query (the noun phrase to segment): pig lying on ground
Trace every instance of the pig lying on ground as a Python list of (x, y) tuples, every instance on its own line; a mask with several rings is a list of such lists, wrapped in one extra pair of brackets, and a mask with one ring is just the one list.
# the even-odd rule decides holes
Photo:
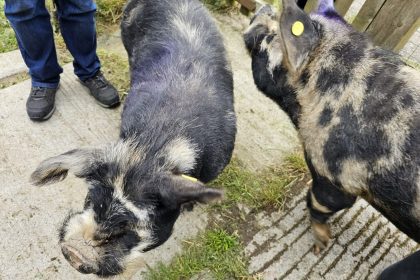
[[(243, 36), (252, 57), (252, 66), (255, 83), (262, 92), (276, 102), (287, 113), (298, 130), (304, 147), (306, 160), (313, 178), (313, 184), (306, 197), (316, 241), (315, 248), (317, 252), (327, 245), (330, 235), (327, 220), (340, 210), (351, 207), (358, 196), (363, 197), (401, 230), (416, 241), (420, 241), (420, 74), (402, 61), (398, 55), (374, 46), (365, 35), (356, 31), (334, 10), (333, 1), (320, 1), (317, 12), (309, 16), (296, 6), (293, 0), (283, 0), (284, 11), (279, 19), (269, 6), (262, 7)], [(391, 271), (403, 267), (411, 269), (412, 279), (420, 279), (420, 256), (419, 251), (406, 261), (392, 267), (382, 275), (383, 279), (394, 279)]]
[(220, 190), (206, 188), (203, 183), (213, 180), (223, 170), (230, 160), (233, 149), (236, 131), (236, 122), (233, 104), (233, 79), (225, 54), (222, 38), (208, 12), (198, 0), (131, 0), (126, 6), (121, 26), (123, 41), (129, 56), (131, 75), (131, 88), (124, 107), (119, 141), (103, 149), (77, 149), (43, 161), (30, 178), (37, 186), (61, 180), (70, 172), (87, 181), (89, 188), (83, 211), (69, 214), (60, 230), (60, 242), (63, 254), (73, 267), (83, 273), (93, 273), (103, 277), (136, 270), (141, 262), (142, 253), (161, 245), (168, 239), (182, 207), (196, 202), (205, 203), (221, 197)]

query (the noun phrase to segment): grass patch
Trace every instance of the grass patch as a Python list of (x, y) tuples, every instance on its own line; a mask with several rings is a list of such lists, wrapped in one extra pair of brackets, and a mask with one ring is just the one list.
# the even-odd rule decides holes
[(0, 53), (11, 51), (17, 49), (17, 43), (14, 32), (6, 18), (4, 12), (5, 1), (4, 0), (0, 0)]
[(104, 73), (106, 78), (115, 86), (119, 93), (122, 100), (124, 99), (127, 94), (129, 90), (130, 84), (129, 67), (127, 58), (121, 55), (117, 54), (104, 50), (98, 50), (98, 55), (101, 61), (102, 69), (103, 74)]
[(287, 197), (287, 194), (293, 182), (303, 177), (307, 171), (306, 164), (301, 155), (293, 154), (287, 157), (283, 166), (276, 168), (272, 168), (260, 173), (254, 173), (248, 170), (237, 160), (234, 158), (230, 164), (212, 185), (222, 187), (226, 192), (226, 199), (224, 203), (214, 207), (229, 207), (233, 204), (242, 203), (253, 209), (263, 209), (261, 208), (277, 209), (282, 208)]
[(211, 10), (221, 12), (227, 12), (233, 9), (235, 2), (235, 0), (200, 0)]
[(9, 77), (0, 80), (0, 89), (3, 89), (12, 86), (28, 79), (30, 79), (30, 77), (28, 73), (26, 72), (22, 73), (19, 73)]
[(245, 262), (243, 260), (243, 250), (237, 235), (229, 233), (222, 229), (214, 229), (203, 233), (194, 240), (186, 244), (183, 254), (178, 256), (173, 260), (171, 265), (167, 266), (160, 264), (153, 269), (149, 270), (145, 278), (151, 280), (162, 280), (160, 279), (170, 280), (189, 279), (200, 272), (210, 273), (213, 278), (218, 279), (235, 279), (244, 278), (248, 275)]
[(126, 0), (98, 0), (96, 1), (97, 5), (97, 17), (98, 21), (105, 23), (118, 24), (122, 16), (123, 12), (123, 8), (126, 2)]
[(222, 204), (208, 208), (211, 218), (213, 213), (222, 217), (223, 223), (218, 219), (213, 219), (208, 229), (197, 237), (185, 243), (184, 251), (173, 259), (171, 263), (167, 265), (161, 263), (147, 272), (146, 279), (152, 280), (169, 279), (167, 280), (189, 279), (194, 276), (198, 279), (210, 275), (209, 279), (258, 279), (258, 276), (249, 275), (247, 271), (248, 261), (244, 254), (242, 240), (246, 239), (242, 231), (249, 233), (253, 230), (250, 220), (244, 217), (238, 211), (237, 203), (243, 203), (253, 210), (248, 218), (253, 217), (255, 212), (263, 208), (282, 207), (293, 182), (302, 178), (307, 174), (307, 168), (303, 157), (299, 154), (291, 154), (286, 160), (284, 165), (280, 168), (267, 170), (260, 173), (254, 173), (246, 170), (238, 160), (234, 159), (219, 177), (212, 185), (223, 187), (226, 193), (226, 197)]

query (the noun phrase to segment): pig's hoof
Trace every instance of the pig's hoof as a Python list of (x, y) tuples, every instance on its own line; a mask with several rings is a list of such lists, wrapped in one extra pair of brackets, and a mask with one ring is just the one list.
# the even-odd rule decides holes
[(331, 234), (329, 226), (327, 224), (323, 224), (312, 220), (311, 224), (314, 236), (315, 237), (314, 252), (317, 255), (324, 249), (328, 246), (329, 241), (331, 238)]

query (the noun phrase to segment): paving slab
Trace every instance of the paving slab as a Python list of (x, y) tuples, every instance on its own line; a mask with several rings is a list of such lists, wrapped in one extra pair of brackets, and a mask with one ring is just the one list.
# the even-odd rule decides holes
[(27, 70), (27, 68), (23, 60), (19, 50), (9, 52), (5, 53), (0, 53), (0, 81), (7, 78), (20, 73), (28, 71)]
[(313, 253), (312, 246), (314, 242), (311, 231), (303, 192), (287, 205), (288, 211), (274, 218), (266, 212), (264, 219), (272, 220), (272, 224), (268, 221), (267, 226), (263, 226), (260, 230), (246, 246), (245, 254), (250, 258), (249, 272), (258, 275), (263, 279), (270, 280), (289, 279), (293, 280), (304, 279), (344, 279), (348, 280), (359, 279), (372, 279), (386, 267), (400, 259), (419, 249), (419, 245), (399, 231), (374, 209), (361, 199), (350, 209), (337, 214), (331, 221), (333, 238), (327, 248), (318, 257)]

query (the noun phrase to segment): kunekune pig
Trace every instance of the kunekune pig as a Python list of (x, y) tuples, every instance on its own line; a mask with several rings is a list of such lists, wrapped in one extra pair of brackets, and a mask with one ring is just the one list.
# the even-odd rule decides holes
[[(313, 178), (313, 183), (307, 197), (313, 231), (316, 238), (315, 249), (317, 253), (327, 245), (331, 235), (326, 221), (340, 210), (351, 207), (359, 196), (364, 198), (402, 231), (417, 242), (420, 242), (420, 73), (406, 65), (398, 55), (373, 45), (366, 35), (356, 31), (334, 10), (333, 0), (321, 0), (315, 13), (308, 15), (299, 8), (293, 0), (283, 0), (283, 13), (278, 17), (271, 7), (265, 6), (258, 11), (244, 35), (246, 45), (252, 57), (252, 70), (256, 85), (262, 92), (276, 102), (288, 114), (299, 133), (304, 149), (307, 164)], [(381, 279), (420, 279), (420, 251), (390, 267), (381, 274)]]
[(121, 25), (123, 42), (128, 53), (131, 77), (131, 88), (123, 108), (120, 136), (118, 141), (104, 148), (76, 149), (43, 161), (32, 175), (32, 180), (37, 186), (61, 180), (70, 172), (85, 180), (89, 187), (83, 211), (70, 213), (61, 227), (59, 237), (63, 254), (73, 267), (83, 273), (93, 273), (103, 277), (125, 273), (132, 273), (141, 266), (143, 253), (160, 245), (168, 239), (183, 206), (199, 203), (206, 203), (220, 198), (222, 194), (220, 190), (205, 187), (204, 183), (214, 180), (229, 162), (232, 154), (236, 131), (236, 122), (233, 104), (233, 80), (221, 36), (209, 13), (198, 0), (131, 0), (126, 4)]

